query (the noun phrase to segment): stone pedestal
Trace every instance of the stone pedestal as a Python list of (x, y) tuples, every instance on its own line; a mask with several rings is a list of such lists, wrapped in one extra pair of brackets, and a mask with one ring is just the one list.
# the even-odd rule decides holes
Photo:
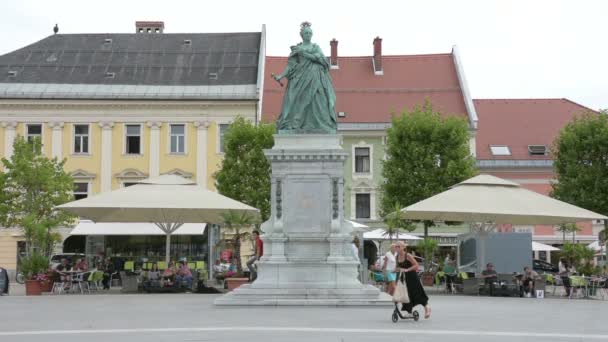
[(271, 218), (262, 225), (264, 246), (264, 255), (257, 264), (258, 276), (255, 282), (240, 287), (216, 300), (215, 305), (392, 305), (390, 297), (371, 285), (362, 285), (357, 278), (359, 265), (352, 252), (351, 241), (352, 226), (344, 220), (344, 164), (348, 154), (340, 147), (338, 134), (297, 134), (293, 135), (276, 135), (274, 148), (265, 152), (272, 164)]

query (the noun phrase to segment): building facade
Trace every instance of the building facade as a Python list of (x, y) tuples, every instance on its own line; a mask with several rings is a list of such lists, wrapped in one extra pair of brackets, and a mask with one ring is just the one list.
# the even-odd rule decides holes
[[(0, 57), (0, 157), (11, 158), (13, 140), (18, 136), (42, 139), (44, 155), (66, 160), (65, 169), (74, 179), (74, 194), (77, 199), (126, 186), (144, 178), (165, 174), (176, 174), (195, 180), (200, 187), (215, 190), (213, 174), (219, 169), (223, 154), (223, 136), (230, 122), (239, 115), (255, 123), (260, 114), (261, 76), (264, 67), (265, 31), (246, 33), (165, 33), (163, 22), (137, 22), (135, 34), (56, 34)], [(0, 264), (11, 264), (13, 257), (1, 253)], [(7, 232), (3, 232), (5, 239), (14, 238)]]
[[(477, 138), (477, 163), (480, 173), (491, 174), (520, 184), (525, 188), (548, 196), (556, 179), (553, 167), (551, 148), (560, 131), (564, 127), (577, 115), (596, 112), (586, 107), (566, 99), (474, 99), (479, 117), (479, 126)], [(504, 231), (527, 232), (532, 233), (534, 241), (560, 246), (564, 240), (572, 242), (589, 243), (597, 240), (599, 232), (604, 228), (602, 221), (595, 222), (581, 222), (577, 224), (581, 230), (577, 233), (564, 235), (558, 231), (556, 226), (548, 225), (525, 226), (511, 225), (504, 225), (499, 228)]]

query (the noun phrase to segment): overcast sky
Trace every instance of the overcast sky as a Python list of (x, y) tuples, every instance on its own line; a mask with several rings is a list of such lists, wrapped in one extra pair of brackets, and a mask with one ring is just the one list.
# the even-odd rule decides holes
[(165, 22), (165, 33), (259, 31), (264, 23), (267, 28), (267, 54), (277, 56), (287, 55), (290, 46), (299, 41), (299, 24), (304, 20), (312, 22), (315, 40), (329, 55), (329, 41), (333, 38), (339, 39), (339, 55), (371, 55), (373, 37), (383, 37), (383, 53), (388, 54), (420, 54), (449, 52), (454, 44), (459, 48), (473, 98), (567, 98), (594, 109), (608, 108), (608, 1), (510, 0), (506, 1), (426, 0), (320, 1), (186, 0), (156, 1), (105, 0), (101, 1), (74, 0), (0, 0), (0, 55), (40, 40), (50, 34), (55, 23), (59, 23), (60, 33), (132, 33), (135, 20), (161, 20)]

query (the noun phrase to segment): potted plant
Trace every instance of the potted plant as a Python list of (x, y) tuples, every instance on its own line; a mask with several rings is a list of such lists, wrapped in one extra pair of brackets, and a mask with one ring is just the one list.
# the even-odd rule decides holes
[(424, 286), (432, 286), (435, 278), (434, 274), (431, 270), (431, 261), (438, 246), (438, 244), (436, 240), (430, 238), (426, 238), (418, 242), (417, 246), (422, 252), (425, 258), (424, 263), (424, 271), (421, 281)]
[(26, 295), (41, 295), (42, 291), (43, 281), (48, 281), (48, 278), (45, 273), (49, 265), (49, 261), (47, 257), (37, 253), (34, 253), (26, 257), (21, 262), (21, 269), (26, 278)]

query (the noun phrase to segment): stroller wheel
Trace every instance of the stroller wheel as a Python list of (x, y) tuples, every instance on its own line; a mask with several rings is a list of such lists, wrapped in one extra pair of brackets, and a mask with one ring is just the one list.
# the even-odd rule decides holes
[(399, 318), (397, 313), (395, 312), (393, 312), (392, 317), (392, 322), (395, 323), (397, 322)]
[(413, 311), (412, 313), (414, 321), (418, 321), (419, 319), (419, 313), (417, 311)]

